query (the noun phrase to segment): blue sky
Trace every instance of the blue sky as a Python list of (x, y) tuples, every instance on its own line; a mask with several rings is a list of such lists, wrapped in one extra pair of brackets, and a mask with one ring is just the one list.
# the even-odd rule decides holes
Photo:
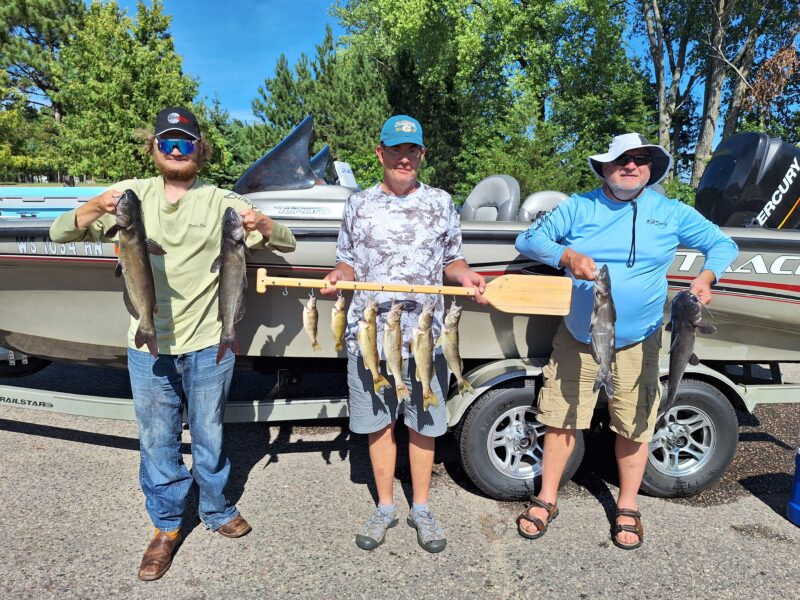
[[(276, 62), (281, 52), (286, 55), (290, 65), (294, 65), (302, 52), (313, 58), (316, 45), (322, 41), (326, 24), (330, 23), (337, 38), (343, 33), (330, 13), (331, 0), (192, 0), (163, 0), (164, 12), (172, 17), (170, 30), (173, 35), (176, 50), (184, 59), (184, 71), (200, 80), (200, 96), (211, 100), (216, 94), (232, 117), (246, 121), (254, 121), (250, 106), (265, 78), (273, 75)], [(128, 9), (129, 15), (135, 17), (137, 0), (117, 0), (120, 7)]]

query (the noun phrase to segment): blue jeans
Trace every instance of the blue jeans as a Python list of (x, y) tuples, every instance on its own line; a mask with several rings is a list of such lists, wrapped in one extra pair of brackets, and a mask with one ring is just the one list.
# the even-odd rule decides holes
[[(157, 359), (147, 352), (128, 349), (128, 366), (140, 439), (140, 484), (146, 498), (146, 509), (154, 525), (163, 531), (170, 532), (180, 528), (187, 496), (193, 479), (199, 488), (199, 516), (209, 529), (216, 530), (239, 514), (235, 506), (229, 504), (224, 493), (230, 471), (230, 463), (223, 449), (223, 420), (225, 405), (233, 373), (235, 357), (229, 349), (220, 364), (216, 364), (217, 345), (182, 355), (160, 355)], [(182, 427), (182, 406), (185, 401), (191, 435), (192, 471), (187, 469), (180, 451)]]

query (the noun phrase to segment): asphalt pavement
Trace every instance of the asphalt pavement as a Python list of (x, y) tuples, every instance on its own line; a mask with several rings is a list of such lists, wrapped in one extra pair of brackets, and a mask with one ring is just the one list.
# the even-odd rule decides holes
[[(139, 561), (152, 533), (138, 482), (138, 443), (135, 423), (46, 413), (11, 405), (0, 405), (0, 527), (4, 533), (0, 554), (0, 598), (169, 598), (174, 600), (204, 598), (436, 598), (797, 598), (800, 587), (800, 529), (783, 516), (793, 477), (800, 419), (800, 404), (759, 406), (753, 415), (740, 414), (739, 446), (732, 465), (714, 487), (691, 499), (668, 500), (642, 496), (640, 502), (647, 537), (641, 550), (621, 551), (610, 542), (609, 529), (615, 494), (613, 467), (599, 440), (591, 440), (586, 460), (559, 498), (560, 515), (543, 538), (532, 542), (518, 536), (514, 522), (524, 504), (487, 499), (470, 483), (459, 466), (452, 436), (443, 437), (438, 447), (430, 502), (448, 536), (448, 547), (442, 554), (430, 555), (417, 546), (415, 532), (404, 523), (411, 488), (406, 454), (400, 453), (396, 489), (401, 521), (378, 550), (368, 553), (354, 546), (354, 533), (374, 508), (374, 493), (365, 436), (349, 434), (345, 422), (226, 425), (226, 442), (233, 465), (230, 494), (254, 529), (248, 536), (234, 541), (208, 531), (195, 519), (196, 498), (191, 498), (185, 522), (188, 534), (169, 572), (159, 581), (146, 583), (136, 580)], [(91, 394), (125, 392), (125, 372), (106, 369), (61, 370), (55, 365), (18, 383), (43, 381)], [(191, 463), (189, 432), (184, 432), (184, 458)]]

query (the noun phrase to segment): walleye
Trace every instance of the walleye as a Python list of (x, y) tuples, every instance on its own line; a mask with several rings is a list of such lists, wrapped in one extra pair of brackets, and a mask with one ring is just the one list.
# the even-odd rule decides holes
[(358, 322), (357, 340), (364, 364), (364, 367), (371, 372), (373, 380), (374, 390), (376, 394), (381, 392), (384, 388), (391, 388), (391, 384), (381, 374), (379, 368), (379, 360), (377, 344), (377, 333), (376, 320), (378, 307), (376, 300), (370, 298), (364, 311), (363, 319)]
[(470, 383), (465, 380), (463, 376), (463, 362), (460, 356), (459, 347), (459, 334), (458, 329), (459, 323), (463, 309), (453, 301), (449, 310), (444, 319), (444, 323), (441, 335), (436, 345), (441, 345), (449, 368), (456, 378), (459, 392), (462, 396), (467, 393), (474, 394), (474, 390)]
[(153, 273), (148, 254), (165, 255), (166, 253), (160, 245), (152, 240), (147, 239), (142, 214), (140, 198), (129, 188), (118, 199), (115, 211), (116, 223), (105, 235), (109, 237), (119, 233), (119, 260), (114, 275), (124, 277), (124, 303), (129, 313), (139, 321), (135, 337), (135, 346), (140, 349), (145, 343), (152, 356), (158, 357), (157, 341), (154, 318), (158, 311), (155, 295), (155, 287)]
[(344, 296), (339, 296), (336, 301), (332, 309), (331, 318), (331, 326), (333, 333), (335, 344), (335, 349), (337, 352), (343, 350), (343, 341), (345, 333), (347, 321), (347, 314), (345, 308), (346, 302)]
[(716, 333), (717, 329), (714, 325), (703, 322), (701, 313), (702, 305), (695, 295), (685, 290), (678, 293), (672, 301), (670, 323), (666, 325), (666, 330), (671, 332), (671, 341), (669, 353), (669, 364), (668, 393), (666, 402), (657, 422), (656, 428), (675, 404), (679, 385), (686, 368), (687, 363), (694, 365), (699, 364), (699, 359), (693, 352), (697, 331), (708, 334)]
[(616, 312), (611, 292), (611, 283), (608, 271), (607, 265), (603, 265), (595, 281), (594, 288), (594, 304), (591, 319), (590, 329), (591, 337), (591, 350), (593, 358), (601, 366), (593, 387), (593, 392), (597, 392), (601, 386), (605, 387), (606, 394), (611, 399), (615, 393), (611, 365), (616, 360), (615, 343), (615, 328)]
[(431, 388), (431, 382), (433, 375), (433, 356), (434, 348), (432, 331), (433, 305), (428, 305), (418, 317), (418, 326), (413, 330), (411, 348), (415, 361), (416, 368), (415, 379), (422, 384), (423, 394), (423, 409), (427, 410), (430, 406), (438, 406), (439, 402)]
[(303, 310), (302, 320), (304, 329), (308, 335), (312, 343), (312, 347), (314, 351), (318, 351), (321, 347), (317, 339), (318, 315), (318, 310), (316, 304), (316, 298), (312, 294)]
[(236, 336), (235, 325), (243, 318), (245, 311), (244, 294), (247, 287), (246, 268), (246, 257), (249, 252), (244, 240), (245, 234), (242, 218), (234, 208), (229, 207), (224, 211), (222, 228), (221, 251), (212, 264), (211, 272), (219, 272), (218, 299), (219, 310), (218, 319), (223, 323), (216, 363), (220, 362), (229, 347), (237, 355), (240, 351), (239, 343)]
[(402, 371), (403, 363), (402, 350), (403, 338), (401, 324), (401, 320), (403, 304), (393, 301), (389, 312), (387, 316), (383, 336), (383, 347), (387, 370), (392, 375), (397, 393), (398, 401), (410, 401), (410, 394), (408, 389), (402, 379)]

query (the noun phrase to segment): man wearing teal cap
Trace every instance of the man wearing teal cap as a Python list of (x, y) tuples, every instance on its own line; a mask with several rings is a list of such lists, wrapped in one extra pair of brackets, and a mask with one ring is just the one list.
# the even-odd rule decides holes
[[(415, 379), (417, 367), (411, 348), (412, 333), (426, 307), (433, 308), (432, 335), (437, 340), (441, 332), (444, 310), (443, 298), (439, 295), (355, 292), (349, 310), (345, 341), (347, 345), (350, 427), (353, 433), (368, 434), (370, 455), (378, 496), (378, 507), (356, 535), (356, 545), (370, 551), (383, 543), (387, 529), (398, 524), (393, 488), (397, 450), (394, 431), (395, 421), (401, 413), (409, 432), (409, 457), (414, 501), (406, 523), (416, 529), (419, 545), (428, 552), (439, 552), (445, 549), (446, 539), (428, 504), (436, 437), (445, 433), (447, 428), (446, 394), (449, 378), (441, 347), (434, 350), (432, 379), (427, 398), (436, 402), (424, 408), (422, 384)], [(408, 284), (442, 285), (444, 277), (465, 287), (478, 287), (477, 301), (483, 303), (484, 277), (470, 269), (462, 254), (460, 220), (449, 194), (418, 181), (418, 171), (425, 152), (422, 128), (418, 121), (408, 115), (397, 115), (385, 120), (376, 153), (384, 169), (383, 182), (351, 196), (345, 205), (337, 247), (336, 268), (324, 278), (329, 281), (375, 281)], [(383, 358), (383, 340), (388, 312), (394, 300), (403, 305), (400, 319), (403, 363), (401, 376), (386, 388), (380, 386), (364, 366), (357, 337), (358, 324), (371, 297), (378, 302), (376, 323), (378, 356)], [(323, 294), (336, 293), (332, 287)]]

